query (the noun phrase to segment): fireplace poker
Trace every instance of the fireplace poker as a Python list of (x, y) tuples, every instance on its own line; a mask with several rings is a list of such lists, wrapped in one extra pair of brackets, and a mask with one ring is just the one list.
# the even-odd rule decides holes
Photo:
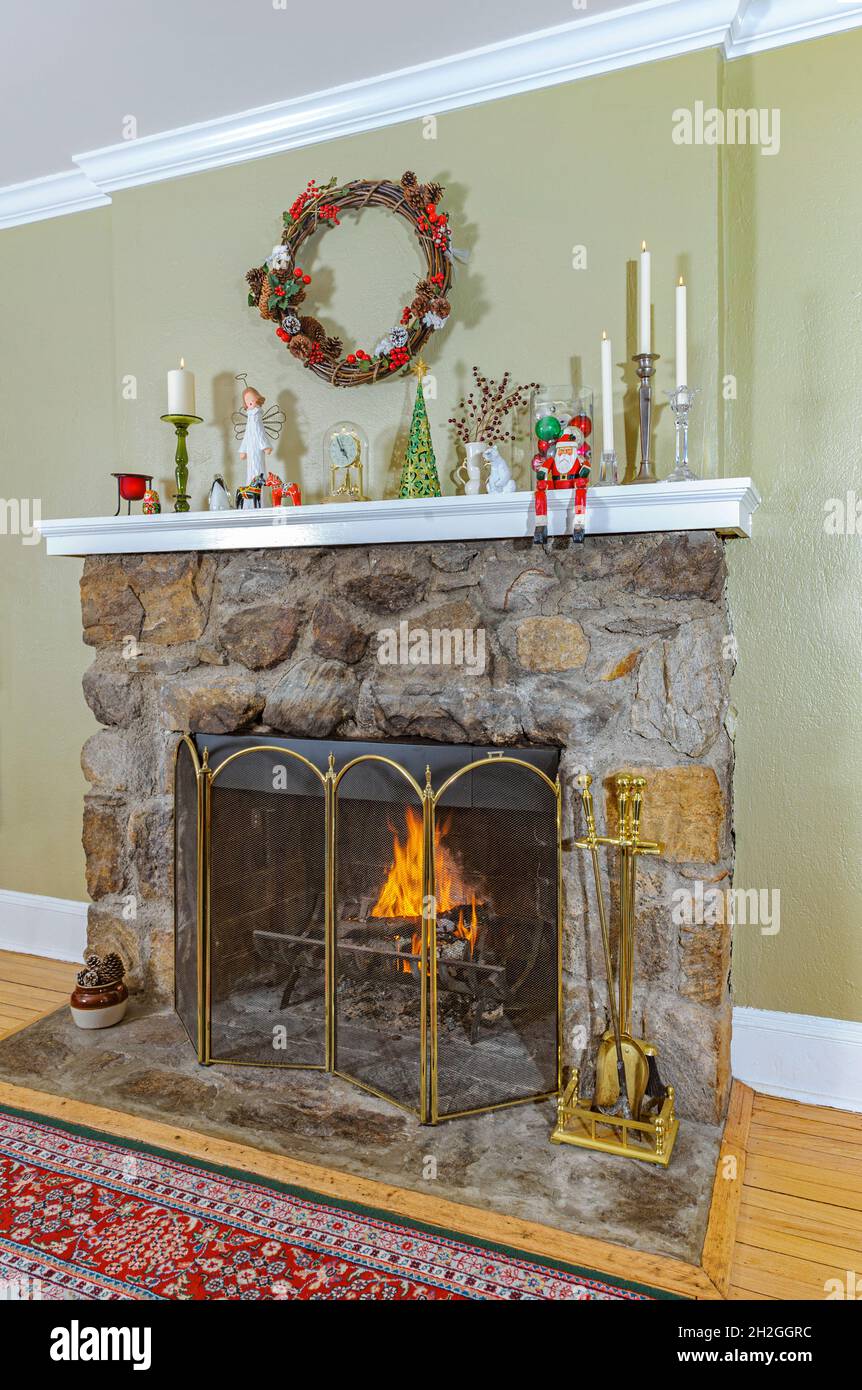
[(619, 1017), (615, 994), (616, 987), (614, 975), (603, 887), (601, 876), (591, 788), (592, 778), (589, 773), (580, 773), (575, 781), (580, 791), (587, 831), (587, 846), (591, 852), (608, 991), (608, 997), (617, 1061), (617, 1071), (623, 1117), (632, 1118), (624, 1061)]

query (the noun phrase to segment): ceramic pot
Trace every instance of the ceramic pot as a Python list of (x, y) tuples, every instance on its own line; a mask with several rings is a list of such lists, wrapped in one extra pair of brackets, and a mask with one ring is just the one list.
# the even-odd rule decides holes
[(120, 1022), (126, 1013), (128, 1002), (128, 991), (124, 982), (120, 980), (105, 985), (95, 986), (86, 986), (76, 985), (70, 999), (70, 1007), (73, 1019), (77, 1026), (83, 1029), (94, 1029), (108, 1027)]
[(463, 483), (465, 495), (477, 495), (481, 488), (482, 477), (481, 473), (483, 460), (482, 456), (486, 447), (485, 443), (481, 441), (474, 441), (465, 444), (466, 457), (463, 463), (456, 469), (455, 476)]

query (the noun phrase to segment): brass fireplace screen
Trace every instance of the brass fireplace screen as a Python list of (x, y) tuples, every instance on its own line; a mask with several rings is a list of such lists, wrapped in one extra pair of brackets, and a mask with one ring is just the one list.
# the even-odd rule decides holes
[(474, 748), (247, 738), (201, 735), (180, 739), (175, 772), (175, 1008), (202, 1062), (327, 1070), (429, 1123), (556, 1095), (560, 1087), (561, 948), (560, 797), (557, 750), (533, 748), (502, 753)]

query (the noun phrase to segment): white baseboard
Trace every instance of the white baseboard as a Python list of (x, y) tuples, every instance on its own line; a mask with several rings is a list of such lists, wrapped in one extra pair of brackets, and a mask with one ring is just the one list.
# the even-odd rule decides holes
[(732, 1069), (734, 1077), (760, 1092), (812, 1104), (862, 1112), (862, 1023), (806, 1015), (767, 1011), (738, 1006), (733, 1012)]
[(86, 941), (88, 903), (0, 889), (0, 950), (29, 954), (65, 961), (81, 962)]

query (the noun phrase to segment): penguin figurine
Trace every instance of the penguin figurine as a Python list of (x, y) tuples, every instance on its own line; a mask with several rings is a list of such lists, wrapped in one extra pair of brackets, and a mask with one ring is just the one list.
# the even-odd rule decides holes
[(208, 504), (210, 511), (230, 510), (232, 505), (230, 497), (226, 489), (222, 476), (217, 474), (214, 477), (209, 494)]

